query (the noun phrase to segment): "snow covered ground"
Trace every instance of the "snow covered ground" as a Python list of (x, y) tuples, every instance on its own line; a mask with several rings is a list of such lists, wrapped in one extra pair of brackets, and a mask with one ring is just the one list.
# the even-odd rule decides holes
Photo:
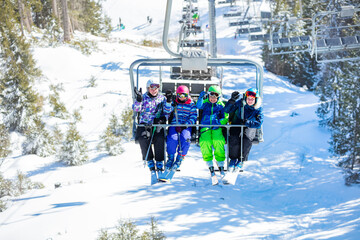
[[(100, 135), (104, 130), (112, 113), (118, 113), (131, 104), (131, 92), (128, 71), (130, 64), (136, 59), (149, 57), (153, 58), (170, 57), (162, 48), (149, 48), (130, 43), (119, 43), (119, 39), (129, 39), (137, 41), (148, 38), (160, 41), (166, 1), (126, 0), (107, 0), (104, 5), (114, 21), (121, 16), (126, 29), (113, 32), (109, 41), (99, 38), (94, 38), (98, 43), (99, 51), (87, 56), (72, 48), (65, 46), (54, 48), (34, 48), (34, 56), (46, 79), (36, 86), (46, 97), (49, 84), (63, 83), (64, 91), (59, 93), (70, 113), (75, 109), (81, 109), (82, 121), (77, 127), (88, 143), (90, 161), (82, 166), (68, 167), (56, 161), (53, 157), (43, 158), (32, 155), (22, 156), (19, 143), (13, 145), (14, 154), (4, 160), (0, 170), (9, 178), (15, 176), (17, 170), (23, 171), (34, 181), (42, 182), (46, 188), (32, 191), (11, 200), (9, 208), (0, 214), (0, 239), (12, 240), (25, 239), (96, 239), (101, 228), (113, 231), (119, 219), (132, 219), (140, 226), (145, 226), (153, 215), (159, 222), (159, 227), (169, 239), (360, 239), (360, 187), (346, 187), (340, 169), (335, 166), (336, 162), (327, 151), (330, 134), (318, 125), (318, 119), (315, 113), (319, 99), (311, 93), (290, 84), (282, 78), (265, 71), (264, 92), (264, 143), (253, 146), (249, 159), (235, 186), (212, 186), (207, 168), (202, 159), (199, 147), (192, 144), (189, 153), (172, 183), (150, 186), (150, 173), (143, 165), (139, 146), (132, 142), (124, 144), (126, 150), (121, 156), (111, 157), (96, 150)], [(219, 57), (236, 58), (240, 56), (259, 58), (259, 46), (249, 44), (245, 37), (234, 40), (234, 30), (227, 27), (228, 21), (222, 18), (222, 13), (227, 11), (229, 7), (219, 6), (217, 20)], [(225, 70), (224, 94), (227, 98), (234, 90), (244, 90), (255, 85), (254, 71), (248, 68)], [(177, 36), (178, 26), (176, 22), (181, 13), (182, 1), (178, 0), (173, 5), (172, 36)], [(206, 24), (206, 10), (208, 1), (199, 1), (201, 21)], [(87, 88), (91, 75), (96, 78), (97, 88)], [(147, 14), (154, 18), (151, 25), (146, 24)], [(54, 189), (54, 183), (61, 183), (62, 187)], [(48, 125), (54, 124), (54, 119), (49, 119)], [(63, 128), (66, 123), (57, 121)]]

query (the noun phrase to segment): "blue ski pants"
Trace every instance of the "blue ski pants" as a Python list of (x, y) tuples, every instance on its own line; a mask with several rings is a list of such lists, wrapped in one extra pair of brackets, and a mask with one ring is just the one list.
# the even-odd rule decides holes
[(175, 127), (169, 127), (169, 129), (167, 137), (167, 154), (169, 155), (173, 155), (177, 152), (182, 155), (185, 156), (187, 153), (189, 149), (190, 145), (191, 134), (192, 128), (187, 128), (181, 131), (180, 136), (181, 149), (180, 149), (178, 136), (179, 136), (175, 129)]

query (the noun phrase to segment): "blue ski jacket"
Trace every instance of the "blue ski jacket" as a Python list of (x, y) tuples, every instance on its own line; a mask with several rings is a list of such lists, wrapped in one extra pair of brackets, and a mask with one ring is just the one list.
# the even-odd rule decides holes
[[(203, 110), (202, 114), (202, 118), (200, 121), (201, 125), (202, 124), (225, 125), (228, 121), (228, 113), (224, 113), (224, 104), (222, 101), (218, 101), (215, 103), (211, 103), (208, 99), (204, 100), (201, 98), (199, 98), (198, 103), (197, 101), (196, 107)], [(217, 129), (217, 127), (213, 127), (212, 129)]]
[[(195, 124), (197, 119), (197, 113), (195, 104), (189, 96), (189, 99), (184, 103), (177, 102), (175, 107), (177, 108), (178, 122), (180, 124)], [(165, 102), (164, 111), (166, 113), (170, 113), (174, 110), (174, 106), (170, 103)], [(176, 124), (176, 116), (174, 116), (171, 122), (171, 124)]]
[(244, 109), (244, 120), (242, 123), (241, 118), (241, 111), (243, 104), (243, 99), (241, 99), (235, 102), (236, 103), (227, 102), (224, 109), (225, 113), (235, 113), (234, 117), (231, 122), (232, 124), (239, 125), (243, 124), (247, 127), (252, 128), (261, 128), (261, 126), (263, 122), (263, 116), (261, 104), (261, 99), (262, 98), (258, 97), (255, 105), (254, 106), (250, 106), (247, 104), (245, 104)]

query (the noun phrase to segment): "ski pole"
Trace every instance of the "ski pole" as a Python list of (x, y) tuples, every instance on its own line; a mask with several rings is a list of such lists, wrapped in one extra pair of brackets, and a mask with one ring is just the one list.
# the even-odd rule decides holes
[[(178, 136), (179, 150), (179, 154), (182, 155), (182, 150), (180, 137), (180, 133), (178, 132), (177, 131)], [(177, 124), (179, 124), (178, 117), (177, 106), (175, 106), (175, 115)]]
[[(144, 163), (144, 168), (146, 165), (146, 163), (148, 159), (148, 155), (150, 150), (154, 135), (156, 129), (156, 125), (153, 129), (153, 130), (150, 141), (147, 152)], [(158, 117), (160, 117), (161, 112), (159, 112), (159, 105), (161, 104), (157, 105), (156, 111), (157, 111), (155, 118)]]
[(145, 167), (148, 159), (148, 155), (151, 147), (152, 142), (156, 128), (156, 126), (155, 126), (152, 133), (150, 141), (147, 152), (144, 163), (144, 167)]
[[(245, 126), (241, 126), (241, 131), (240, 136), (241, 140), (240, 145), (240, 160), (242, 166), (243, 163), (243, 135), (244, 127)], [(243, 96), (241, 112), (241, 120), (244, 121), (244, 107), (246, 103), (246, 101), (244, 101), (244, 96)], [(243, 125), (245, 123), (241, 124)]]

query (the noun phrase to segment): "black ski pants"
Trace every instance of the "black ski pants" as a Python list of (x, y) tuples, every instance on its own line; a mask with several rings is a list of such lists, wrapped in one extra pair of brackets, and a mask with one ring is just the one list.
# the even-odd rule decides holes
[[(164, 161), (164, 130), (162, 127), (161, 130), (157, 129), (155, 130), (154, 135), (152, 141), (153, 147), (150, 148), (147, 160), (154, 160), (154, 154), (155, 152), (155, 160), (158, 161)], [(136, 136), (136, 140), (139, 142), (143, 158), (144, 161), (149, 147), (151, 136), (153, 133), (153, 127), (138, 127), (137, 129)], [(154, 151), (153, 150), (154, 147)]]
[[(241, 141), (241, 128), (239, 127), (232, 127), (231, 129), (230, 127), (229, 146), (229, 155), (230, 159), (237, 159), (241, 162), (240, 156), (241, 156), (240, 152), (241, 150), (241, 144), (243, 144), (243, 152), (242, 150), (243, 156), (243, 161), (247, 161), (248, 160), (248, 156), (250, 152), (252, 146), (252, 142), (244, 133), (243, 136), (243, 141)], [(245, 133), (245, 129), (244, 127), (244, 131)]]

